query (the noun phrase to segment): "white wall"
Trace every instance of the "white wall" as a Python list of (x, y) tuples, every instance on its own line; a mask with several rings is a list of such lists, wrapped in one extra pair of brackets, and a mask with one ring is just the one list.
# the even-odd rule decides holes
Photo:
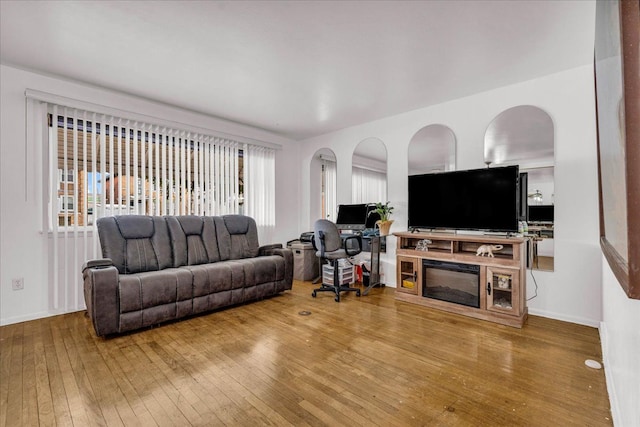
[[(598, 204), (593, 66), (588, 65), (563, 72), (371, 122), (306, 140), (301, 148), (301, 169), (308, 170), (312, 154), (321, 147), (328, 147), (336, 153), (338, 168), (338, 203), (349, 203), (351, 197), (350, 162), (353, 151), (358, 143), (367, 137), (377, 137), (386, 144), (388, 155), (388, 198), (395, 207), (392, 231), (407, 230), (407, 183), (408, 167), (407, 152), (410, 139), (421, 128), (430, 124), (442, 124), (452, 129), (457, 138), (457, 170), (484, 168), (483, 142), (486, 129), (493, 118), (506, 109), (523, 104), (540, 107), (550, 115), (554, 123), (555, 137), (555, 272), (534, 271), (539, 288), (537, 297), (528, 303), (530, 313), (598, 327), (601, 317), (601, 265), (598, 241)], [(395, 287), (395, 238), (390, 237), (383, 263), (386, 283)], [(309, 218), (310, 196), (308, 174), (303, 177), (304, 196), (300, 218)], [(534, 295), (534, 286), (531, 274), (527, 274), (528, 296)], [(304, 229), (312, 224), (303, 224)]]
[(640, 370), (640, 300), (632, 300), (627, 297), (603, 256), (603, 288), (602, 292), (603, 310), (603, 321), (600, 327), (603, 355), (607, 381), (607, 386), (612, 406), (612, 412), (615, 425), (622, 427), (640, 426)]
[[(35, 148), (28, 145), (25, 135), (25, 89), (33, 89), (79, 100), (143, 114), (163, 120), (174, 121), (229, 134), (282, 145), (282, 149), (276, 151), (276, 228), (260, 235), (261, 243), (284, 243), (299, 234), (296, 208), (300, 189), (299, 170), (294, 166), (299, 156), (297, 145), (288, 140), (265, 131), (187, 111), (163, 104), (74, 82), (0, 65), (0, 308), (0, 325), (56, 314), (52, 308), (47, 259), (48, 251), (48, 237), (39, 232), (41, 221), (41, 197), (38, 184), (41, 180), (41, 166), (31, 158)], [(11, 287), (11, 279), (24, 277), (24, 290), (14, 292)], [(71, 311), (84, 308), (84, 301), (79, 297), (78, 305), (72, 304), (60, 311)]]

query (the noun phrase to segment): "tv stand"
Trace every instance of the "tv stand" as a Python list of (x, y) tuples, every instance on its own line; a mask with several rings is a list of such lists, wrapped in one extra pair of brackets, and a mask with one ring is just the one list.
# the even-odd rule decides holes
[[(526, 259), (525, 255), (526, 241), (523, 237), (502, 236), (468, 235), (452, 233), (403, 232), (394, 234), (397, 238), (397, 278), (396, 299), (467, 316), (515, 327), (522, 327), (526, 320), (528, 312), (526, 305)], [(478, 249), (483, 245), (500, 245), (502, 249), (492, 248), (492, 256)], [(426, 246), (427, 250), (416, 250)]]

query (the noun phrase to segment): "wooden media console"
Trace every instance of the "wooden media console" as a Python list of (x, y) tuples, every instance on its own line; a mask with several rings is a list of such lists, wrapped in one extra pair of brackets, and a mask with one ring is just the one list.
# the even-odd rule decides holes
[[(397, 238), (397, 278), (396, 299), (515, 327), (522, 327), (527, 318), (525, 273), (526, 269), (525, 256), (526, 240), (519, 237), (510, 237), (443, 233), (403, 232), (394, 234)], [(478, 249), (489, 244), (493, 257)]]

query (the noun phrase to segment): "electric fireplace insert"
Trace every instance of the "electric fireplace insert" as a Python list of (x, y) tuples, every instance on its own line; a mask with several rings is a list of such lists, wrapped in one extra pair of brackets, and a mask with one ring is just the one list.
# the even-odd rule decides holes
[(423, 297), (435, 299), (477, 308), (480, 307), (480, 265), (465, 264), (452, 262), (423, 259)]

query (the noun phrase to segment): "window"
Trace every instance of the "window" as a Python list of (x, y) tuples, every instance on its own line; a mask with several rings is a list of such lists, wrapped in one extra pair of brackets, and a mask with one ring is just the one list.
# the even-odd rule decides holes
[[(273, 149), (253, 146), (222, 138), (163, 127), (51, 105), (49, 113), (49, 151), (59, 178), (51, 190), (59, 199), (57, 213), (73, 213), (74, 218), (64, 224), (92, 225), (95, 219), (103, 216), (134, 214), (163, 215), (219, 215), (246, 212), (254, 217), (259, 225), (275, 225), (275, 206), (273, 202), (275, 190), (275, 158)], [(254, 166), (249, 186), (244, 185), (244, 161)], [(245, 190), (253, 191), (253, 197), (245, 197)], [(246, 200), (251, 201), (248, 211), (244, 205)]]
[(73, 169), (64, 170), (62, 169), (58, 169), (58, 179), (60, 183), (71, 183), (75, 182), (75, 174)]
[(75, 200), (74, 196), (64, 195), (66, 196), (61, 196), (58, 198), (59, 206), (59, 210), (61, 213), (70, 212), (74, 212), (75, 210)]

